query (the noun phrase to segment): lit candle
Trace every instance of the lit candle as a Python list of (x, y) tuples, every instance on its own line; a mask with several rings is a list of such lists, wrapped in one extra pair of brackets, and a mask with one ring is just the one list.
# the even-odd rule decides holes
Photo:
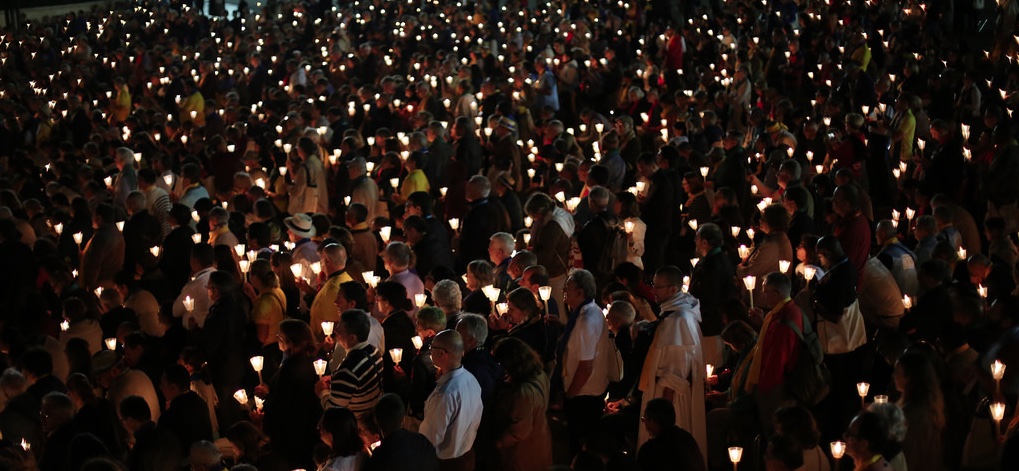
[(321, 326), (322, 330), (325, 336), (332, 336), (334, 329), (334, 322), (328, 321), (322, 321)]
[(733, 470), (738, 470), (738, 463), (740, 462), (743, 452), (743, 447), (729, 447), (728, 450), (729, 458), (733, 465)]
[(246, 260), (240, 260), (238, 263), (239, 268), (241, 273), (246, 275), (248, 271), (250, 266), (250, 262), (249, 261), (245, 259)]
[(317, 275), (321, 274), (322, 266), (321, 261), (318, 261), (311, 264), (312, 271)]
[(60, 324), (61, 331), (68, 331), (70, 326), (68, 320), (64, 319)]
[(752, 228), (748, 228), (746, 231), (747, 234), (749, 238), (753, 241), (753, 240), (755, 236), (755, 230)]
[(449, 223), (450, 227), (455, 231), (458, 231), (460, 222), (458, 218), (450, 218)]
[(245, 245), (243, 244), (238, 244), (233, 247), (234, 251), (238, 257), (240, 257), (244, 255), (245, 251)]
[(713, 374), (714, 369), (714, 365), (710, 364), (706, 364), (706, 377), (711, 377)]
[(444, 198), (446, 196), (448, 189), (448, 187), (441, 187), (440, 190), (440, 196)]
[(737, 226), (730, 226), (730, 230), (733, 237), (738, 237), (741, 231), (741, 228)]
[(295, 263), (290, 266), (290, 269), (292, 273), (295, 278), (301, 278), (301, 275), (303, 271), (303, 266), (299, 263)]
[(202, 237), (200, 233), (196, 233), (191, 235), (191, 237), (194, 244), (202, 243), (201, 242), (201, 237)]
[(874, 403), (879, 404), (883, 404), (888, 402), (888, 396), (886, 395), (876, 395), (874, 398)]
[(624, 224), (625, 233), (632, 234), (635, 226), (635, 223), (632, 221), (625, 221)]
[(32, 448), (31, 447), (30, 443), (24, 438), (21, 439), (20, 446), (22, 447), (23, 451), (28, 451)]
[(186, 296), (182, 303), (188, 313), (192, 312), (194, 309), (195, 301), (192, 297), (188, 296)]
[(740, 258), (744, 260), (748, 258), (750, 252), (749, 248), (744, 245), (740, 245), (738, 248), (738, 254)]
[(104, 182), (107, 187), (112, 187), (113, 180), (111, 176), (108, 176), (104, 178)]
[(380, 229), (380, 235), (384, 242), (388, 243), (390, 239), (391, 235), (392, 227), (390, 226), (385, 226), (381, 228)]
[(318, 359), (313, 362), (314, 369), (317, 375), (321, 377), (325, 375), (328, 362), (323, 359)]
[(62, 234), (63, 226), (63, 224), (62, 223), (58, 223), (54, 225), (54, 229), (58, 236)]
[(992, 376), (995, 381), (1000, 381), (1003, 377), (1006, 369), (1006, 365), (1005, 365), (997, 358), (991, 365), (991, 370)]
[(758, 186), (754, 184), (750, 188), (753, 195), (757, 195), (759, 191), (759, 190)]
[(784, 274), (788, 272), (789, 268), (790, 268), (791, 262), (787, 260), (780, 260), (779, 263), (779, 268), (780, 272)]
[(155, 246), (150, 248), (150, 254), (151, 252), (153, 256), (158, 258), (160, 254), (160, 248), (159, 246)]
[(420, 294), (415, 294), (414, 297), (415, 303), (418, 308), (420, 308), (424, 307), (427, 299), (426, 295), (422, 293), (418, 293)]
[(702, 176), (706, 178), (708, 174), (709, 170), (709, 167), (705, 166), (704, 166), (699, 169)]
[(395, 189), (399, 186), (399, 178), (390, 178), (389, 181), (390, 185)]
[(903, 306), (907, 309), (911, 309), (912, 307), (912, 300), (910, 296), (908, 295), (904, 295), (902, 300)]
[(539, 289), (539, 295), (542, 300), (547, 302), (551, 298), (552, 286), (540, 286)]
[(958, 251), (958, 255), (960, 260), (966, 260), (967, 258), (967, 252), (965, 248), (959, 248)]
[(285, 177), (287, 173), (287, 167), (279, 167), (278, 170), (278, 172), (280, 175)]
[(839, 441), (832, 441), (830, 445), (832, 456), (837, 460), (841, 460), (846, 450), (846, 446), (845, 442)]
[(257, 411), (261, 411), (264, 405), (264, 399), (261, 398), (255, 395), (254, 400), (256, 408)]
[(248, 405), (248, 395), (244, 389), (238, 389), (233, 395), (235, 400), (242, 405)]
[(698, 222), (696, 219), (692, 219), (688, 221), (688, 225), (694, 230), (696, 231), (698, 226)]
[(856, 384), (857, 390), (859, 395), (861, 399), (861, 406), (865, 406), (865, 399), (869, 392), (870, 384), (866, 382), (861, 382)]
[(692, 268), (696, 266), (699, 261), (699, 258), (691, 258), (690, 260), (691, 266)]
[(103, 341), (109, 350), (115, 350), (117, 346), (117, 339), (115, 338), (108, 338)]
[(123, 221), (118, 221), (117, 223), (116, 221), (116, 226), (118, 229), (118, 230), (122, 232), (124, 228), (125, 224), (125, 222)]
[(420, 350), (422, 348), (423, 344), (423, 340), (421, 336), (413, 336), (411, 340), (416, 350)]
[(498, 300), (500, 293), (500, 289), (496, 288), (492, 285), (487, 285), (482, 288), (483, 292), (490, 302), (494, 302)]
[(981, 285), (978, 285), (978, 293), (982, 298), (986, 298), (988, 294), (988, 288)]
[(996, 402), (990, 405), (990, 410), (992, 418), (996, 423), (995, 432), (996, 430), (996, 435), (1000, 435), (1000, 424), (1004, 417), (1005, 409), (1005, 404), (1002, 402)]
[(914, 218), (915, 214), (915, 210), (912, 208), (906, 208), (905, 213), (906, 211), (906, 214), (907, 220), (911, 220)]
[(192, 210), (191, 214), (193, 221), (198, 222), (200, 221), (200, 216), (197, 211), (198, 210)]
[(402, 361), (403, 353), (403, 348), (394, 348), (389, 350), (390, 355), (394, 363), (399, 363)]
[(753, 291), (756, 286), (756, 277), (751, 275), (747, 275), (749, 276), (744, 277), (743, 281), (745, 286), (749, 293), (750, 297), (750, 307), (753, 308), (754, 306), (753, 295)]

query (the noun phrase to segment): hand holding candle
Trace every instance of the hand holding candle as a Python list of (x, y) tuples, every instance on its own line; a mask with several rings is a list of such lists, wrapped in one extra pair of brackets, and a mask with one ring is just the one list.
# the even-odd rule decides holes
[(314, 369), (317, 375), (321, 377), (325, 376), (328, 363), (325, 359), (318, 359), (313, 362)]

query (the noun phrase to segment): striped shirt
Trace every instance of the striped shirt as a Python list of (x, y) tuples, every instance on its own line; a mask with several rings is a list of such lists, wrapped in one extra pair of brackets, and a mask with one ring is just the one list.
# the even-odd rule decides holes
[(323, 408), (336, 407), (346, 407), (359, 417), (373, 408), (378, 399), (382, 395), (381, 378), (383, 367), (383, 360), (374, 346), (367, 342), (362, 342), (349, 350), (346, 357), (336, 370), (331, 374), (330, 391), (323, 391), (321, 398)]

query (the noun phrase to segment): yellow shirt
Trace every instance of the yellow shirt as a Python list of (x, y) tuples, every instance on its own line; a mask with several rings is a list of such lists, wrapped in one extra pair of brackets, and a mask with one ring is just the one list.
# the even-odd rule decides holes
[(902, 133), (902, 138), (899, 144), (899, 153), (898, 157), (900, 161), (907, 162), (913, 160), (913, 145), (915, 134), (916, 120), (911, 110), (907, 109), (898, 121), (895, 131)]
[(427, 177), (421, 169), (416, 169), (408, 174), (403, 183), (400, 189), (400, 195), (404, 200), (408, 199), (411, 194), (417, 191), (429, 191), (430, 187)]
[(286, 299), (283, 291), (278, 287), (266, 291), (258, 296), (254, 303), (251, 316), (254, 323), (268, 326), (268, 335), (263, 345), (267, 346), (277, 342), (276, 338), (279, 330), (279, 325), (285, 318)]
[(126, 120), (130, 114), (132, 103), (132, 99), (131, 94), (126, 84), (117, 91), (116, 100), (113, 111), (115, 122), (122, 122)]
[(310, 311), (310, 326), (317, 339), (323, 338), (324, 334), (321, 327), (321, 323), (325, 321), (336, 322), (339, 320), (339, 313), (335, 303), (336, 298), (338, 294), (340, 285), (345, 282), (354, 280), (344, 271), (328, 278), (314, 298)]
[(857, 63), (860, 67), (860, 69), (866, 71), (872, 58), (872, 52), (870, 48), (865, 43), (864, 45), (856, 49), (851, 56), (851, 60)]
[[(204, 127), (205, 121), (205, 117), (204, 106), (205, 108), (204, 98), (201, 93), (196, 91), (196, 92), (189, 96), (182, 104), (180, 118), (181, 122), (187, 122), (192, 121), (196, 127)], [(195, 111), (195, 117), (191, 118), (191, 111)]]

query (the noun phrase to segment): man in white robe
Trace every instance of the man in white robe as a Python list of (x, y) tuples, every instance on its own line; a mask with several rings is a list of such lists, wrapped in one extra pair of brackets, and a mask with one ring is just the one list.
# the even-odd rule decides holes
[[(672, 402), (676, 412), (676, 425), (692, 434), (700, 447), (703, 456), (707, 455), (704, 388), (704, 378), (705, 372), (699, 324), (701, 317), (698, 299), (682, 291), (683, 273), (674, 266), (665, 266), (658, 270), (654, 278), (654, 295), (662, 307), (653, 340), (647, 355), (639, 382), (639, 388), (643, 393), (641, 407), (653, 398), (664, 398)], [(638, 448), (650, 438), (642, 426), (639, 433)]]

